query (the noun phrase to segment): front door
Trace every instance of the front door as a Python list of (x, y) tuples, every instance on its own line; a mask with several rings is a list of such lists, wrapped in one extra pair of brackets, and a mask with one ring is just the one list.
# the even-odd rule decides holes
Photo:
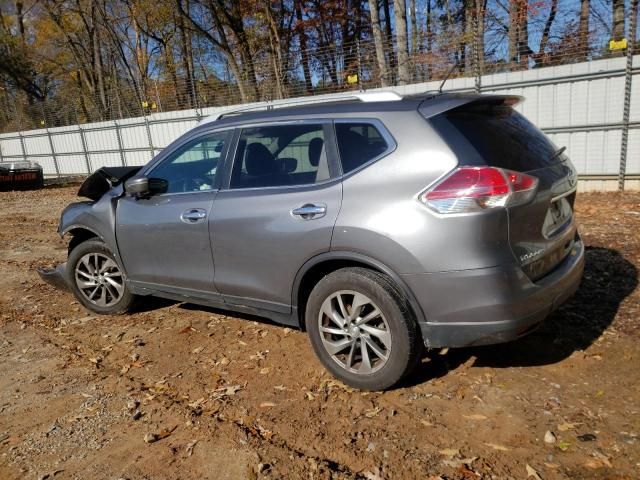
[(216, 294), (213, 281), (214, 266), (209, 233), (209, 221), (217, 191), (218, 181), (218, 163), (222, 161), (228, 136), (228, 132), (215, 132), (199, 136), (178, 147), (144, 174), (151, 179), (161, 179), (167, 182), (166, 192), (139, 199), (127, 195), (120, 199), (116, 213), (116, 233), (119, 250), (129, 280), (139, 286), (177, 292), (198, 290), (208, 294)]
[(210, 220), (210, 227), (216, 268), (215, 285), (227, 303), (253, 306), (283, 313), (290, 312), (292, 287), (296, 273), (307, 260), (330, 249), (332, 231), (341, 205), (342, 191), (341, 181), (336, 176), (330, 122), (304, 122), (244, 128), (240, 133), (228, 187), (218, 193)]

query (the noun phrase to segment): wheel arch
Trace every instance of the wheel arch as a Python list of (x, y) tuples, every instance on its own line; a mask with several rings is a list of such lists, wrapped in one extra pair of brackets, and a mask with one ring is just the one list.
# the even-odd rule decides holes
[(292, 292), (292, 304), (297, 315), (298, 326), (305, 331), (305, 312), (307, 299), (312, 289), (319, 280), (326, 275), (341, 268), (352, 267), (363, 267), (376, 271), (385, 275), (397, 286), (408, 301), (417, 322), (422, 323), (426, 321), (423, 311), (412, 292), (399, 275), (382, 262), (367, 255), (355, 252), (343, 251), (334, 251), (321, 254), (307, 261), (298, 272), (294, 280)]
[(73, 225), (68, 227), (62, 232), (61, 236), (64, 237), (70, 235), (71, 237), (69, 241), (68, 250), (68, 254), (76, 247), (83, 242), (92, 238), (96, 238), (103, 239), (101, 235), (92, 229), (85, 226)]

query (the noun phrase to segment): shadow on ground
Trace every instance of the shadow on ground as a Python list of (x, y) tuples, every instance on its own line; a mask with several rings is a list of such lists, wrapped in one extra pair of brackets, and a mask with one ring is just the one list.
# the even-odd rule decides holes
[(576, 351), (584, 350), (600, 337), (614, 320), (621, 302), (634, 291), (638, 284), (638, 272), (636, 267), (624, 258), (615, 250), (596, 247), (587, 247), (585, 270), (582, 284), (573, 298), (548, 317), (538, 330), (525, 337), (511, 343), (480, 347), (453, 349), (446, 355), (428, 354), (426, 362), (406, 379), (404, 386), (415, 385), (446, 374), (474, 357), (473, 366), (500, 368), (536, 366), (553, 364), (563, 360)]

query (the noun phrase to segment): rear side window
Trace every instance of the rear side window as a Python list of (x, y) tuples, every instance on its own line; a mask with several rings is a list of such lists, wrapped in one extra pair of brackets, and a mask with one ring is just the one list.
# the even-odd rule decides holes
[[(478, 105), (470, 107), (465, 107), (448, 112), (443, 115), (459, 134), (471, 144), (481, 157), (478, 163), (485, 163), (491, 166), (524, 172), (544, 167), (563, 160), (562, 156), (554, 158), (557, 147), (536, 127), (522, 115), (510, 107), (502, 105)], [(462, 159), (466, 163), (475, 163), (469, 157)], [(455, 139), (451, 139), (451, 143), (455, 144)]]
[(335, 127), (338, 147), (344, 175), (383, 154), (389, 149), (389, 145), (381, 133), (376, 126), (370, 123), (362, 122), (355, 123), (343, 122), (336, 122)]
[(231, 189), (303, 185), (313, 184), (329, 179), (329, 173), (325, 145), (324, 124), (318, 124), (282, 125), (258, 127), (243, 129), (239, 142), (235, 158), (230, 187)]

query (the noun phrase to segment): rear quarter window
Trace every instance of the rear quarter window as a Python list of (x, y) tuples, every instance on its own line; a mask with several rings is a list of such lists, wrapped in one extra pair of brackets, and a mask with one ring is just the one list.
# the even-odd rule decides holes
[(386, 153), (391, 147), (381, 132), (374, 124), (365, 122), (336, 122), (335, 127), (339, 153), (343, 171), (344, 174), (348, 174), (370, 161)]

